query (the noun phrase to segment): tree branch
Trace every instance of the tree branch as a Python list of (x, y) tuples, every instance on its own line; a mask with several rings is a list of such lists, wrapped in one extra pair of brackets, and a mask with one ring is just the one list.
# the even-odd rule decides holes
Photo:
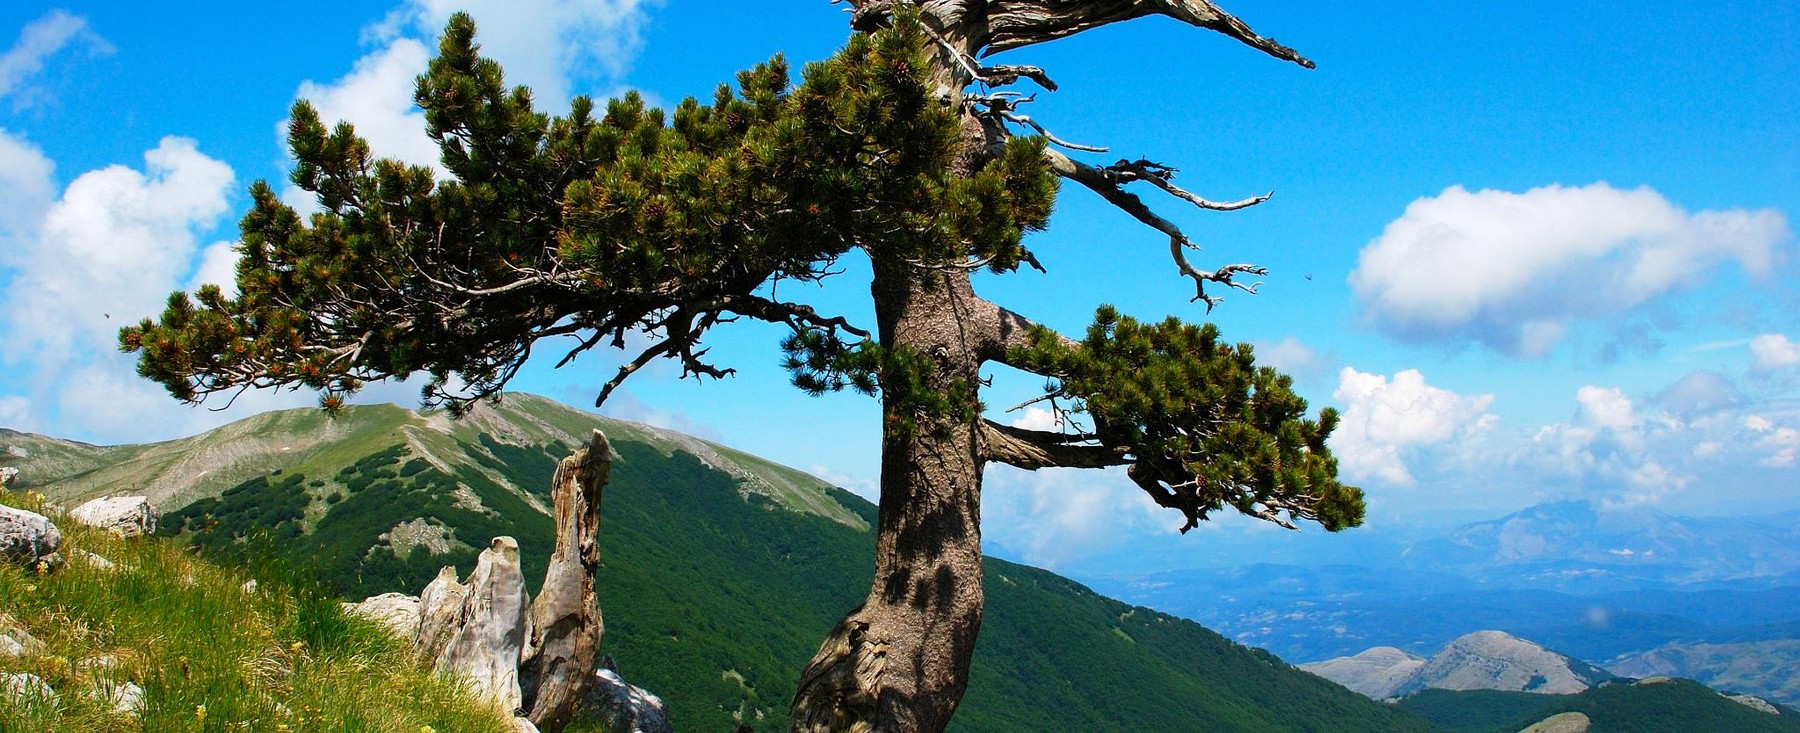
[(1057, 151), (1046, 149), (1045, 154), (1053, 171), (1090, 189), (1134, 218), (1169, 237), (1171, 256), (1181, 274), (1194, 280), (1196, 287), (1195, 301), (1204, 301), (1208, 311), (1224, 299), (1206, 294), (1206, 284), (1212, 282), (1254, 294), (1260, 283), (1244, 284), (1235, 279), (1238, 274), (1267, 275), (1266, 268), (1249, 264), (1233, 264), (1208, 272), (1193, 267), (1186, 258), (1184, 249), (1198, 249), (1178, 226), (1154, 212), (1136, 195), (1123, 189), (1125, 183), (1143, 180), (1205, 209), (1227, 211), (1245, 208), (1267, 201), (1269, 194), (1236, 202), (1220, 203), (1208, 201), (1176, 187), (1169, 181), (1176, 169), (1144, 160), (1120, 162), (1103, 168), (1075, 160)]
[(983, 420), (981, 426), (981, 446), (983, 459), (1003, 463), (1028, 470), (1052, 467), (1093, 468), (1124, 465), (1130, 462), (1123, 451), (1084, 442), (1088, 437), (1010, 427), (988, 420)]

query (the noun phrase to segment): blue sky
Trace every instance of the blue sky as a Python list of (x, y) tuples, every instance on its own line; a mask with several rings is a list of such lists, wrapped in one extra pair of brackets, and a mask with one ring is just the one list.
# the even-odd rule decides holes
[[(1063, 87), (1027, 110), (1062, 138), (1113, 148), (1093, 162), (1144, 156), (1180, 167), (1179, 184), (1218, 200), (1276, 191), (1266, 205), (1223, 215), (1147, 197), (1205, 247), (1196, 264), (1250, 261), (1272, 268), (1259, 296), (1234, 293), (1208, 316), (1167, 261), (1166, 241), (1077, 188), (1065, 188), (1050, 230), (1028, 242), (1050, 269), (978, 281), (982, 294), (1055, 327), (1078, 333), (1101, 302), (1143, 317), (1209, 318), (1294, 375), (1315, 405), (1336, 405), (1347, 417), (1334, 442), (1346, 476), (1370, 492), (1369, 537), (1403, 537), (1562, 496), (1697, 515), (1800, 509), (1800, 305), (1793, 220), (1800, 201), (1800, 12), (1791, 3), (1751, 2), (1704, 8), (1671, 3), (1325, 4), (1244, 0), (1225, 7), (1320, 63), (1314, 72), (1277, 62), (1223, 37), (1154, 18), (1008, 54), (1005, 59), (1045, 66)], [(270, 407), (312, 404), (310, 395), (252, 394), (224, 413), (181, 407), (136, 376), (110, 343), (117, 326), (155, 311), (169, 290), (221, 279), (249, 182), (286, 176), (278, 127), (297, 95), (355, 123), (381, 152), (424, 163), (433, 155), (406, 100), (442, 20), (457, 6), (474, 12), (486, 48), (551, 111), (573, 93), (607, 96), (632, 87), (665, 104), (697, 94), (779, 50), (800, 61), (826, 56), (845, 36), (845, 14), (825, 0), (754, 3), (675, 0), (395, 0), (391, 3), (187, 3), (174, 10), (133, 3), (6, 3), (0, 10), (0, 426), (102, 443), (166, 440)], [(869, 491), (877, 462), (876, 407), (861, 396), (806, 397), (785, 384), (772, 327), (719, 329), (713, 354), (740, 372), (726, 383), (679, 381), (671, 368), (638, 374), (607, 407), (610, 413), (695, 432)], [(1274, 541), (1331, 552), (1332, 543), (1289, 539), (1246, 520), (1216, 522), (1185, 538), (1121, 476), (1100, 472), (1024, 472), (994, 468), (983, 503), (989, 547), (1003, 555), (1074, 570), (1106, 563), (1207, 564)], [(586, 406), (619, 359), (598, 354), (557, 372), (536, 364), (514, 386)], [(856, 267), (818, 293), (820, 303), (867, 323), (866, 274)], [(1000, 373), (988, 400), (998, 419), (1043, 424), (1046, 413), (999, 411), (1033, 394), (1036, 380)], [(375, 386), (366, 399), (417, 401), (411, 385)]]

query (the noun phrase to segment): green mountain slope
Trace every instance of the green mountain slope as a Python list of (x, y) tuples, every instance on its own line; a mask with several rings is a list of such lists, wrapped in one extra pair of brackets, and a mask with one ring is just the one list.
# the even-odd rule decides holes
[(1636, 683), (1607, 684), (1575, 695), (1541, 695), (1523, 692), (1426, 690), (1402, 699), (1399, 706), (1426, 718), (1443, 729), (1463, 733), (1512, 733), (1558, 713), (1579, 712), (1591, 719), (1590, 733), (1794, 733), (1800, 730), (1800, 715), (1784, 707), (1770, 713), (1739, 703), (1697, 682), (1682, 679), (1648, 678)]
[[(116, 449), (71, 475), (33, 474), (36, 488), (65, 503), (101, 493), (143, 490), (165, 498), (164, 530), (229, 557), (259, 546), (316, 569), (328, 585), (352, 597), (393, 590), (414, 593), (445, 563), (468, 573), (476, 549), (497, 533), (520, 539), (528, 578), (540, 577), (552, 536), (544, 496), (555, 460), (596, 426), (606, 430), (619, 456), (603, 501), (599, 590), (607, 627), (604, 647), (631, 680), (665, 697), (678, 730), (720, 731), (742, 723), (761, 731), (785, 731), (788, 700), (801, 668), (836, 620), (866, 593), (872, 559), (874, 506), (802, 473), (678, 434), (598, 417), (539, 398), (513, 395), (458, 422), (388, 406), (350, 408), (334, 423), (315, 411), (271, 413), (181, 441)], [(1423, 720), (1287, 666), (1271, 655), (1242, 648), (1189, 621), (1111, 600), (1045, 571), (989, 558), (985, 580), (990, 599), (971, 687), (953, 729), (962, 733), (1026, 731), (1428, 731)]]

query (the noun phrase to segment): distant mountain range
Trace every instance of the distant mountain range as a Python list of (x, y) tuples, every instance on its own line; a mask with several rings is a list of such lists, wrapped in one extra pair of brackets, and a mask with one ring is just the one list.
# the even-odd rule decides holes
[(1536, 505), (1495, 520), (1467, 524), (1447, 536), (1414, 544), (1402, 553), (1400, 565), (1417, 569), (1451, 573), (1490, 585), (1590, 593), (1615, 590), (1772, 587), (1800, 585), (1800, 513), (1757, 517), (1700, 518), (1672, 516), (1646, 506), (1602, 508), (1586, 501), (1560, 501)]
[(1375, 647), (1388, 647), (1417, 656), (1430, 656), (1451, 640), (1478, 629), (1497, 629), (1603, 666), (1639, 659), (1643, 669), (1707, 680), (1730, 680), (1728, 687), (1800, 704), (1800, 661), (1784, 641), (1800, 644), (1800, 513), (1734, 518), (1682, 518), (1647, 508), (1605, 508), (1582, 502), (1551, 502), (1493, 520), (1469, 524), (1440, 537), (1398, 546), (1394, 553), (1357, 555), (1355, 565), (1265, 564), (1083, 579), (1101, 592), (1192, 618), (1236, 640), (1302, 663), (1344, 657)]

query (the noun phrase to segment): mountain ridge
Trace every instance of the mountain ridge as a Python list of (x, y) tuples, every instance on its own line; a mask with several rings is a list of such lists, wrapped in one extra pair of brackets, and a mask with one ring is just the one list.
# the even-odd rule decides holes
[[(61, 477), (34, 474), (34, 487), (62, 501), (118, 490), (105, 478), (142, 476), (178, 463), (180, 448), (210, 447), (214, 487), (244, 475), (241, 482), (167, 508), (161, 530), (225, 558), (265, 547), (313, 568), (338, 591), (358, 597), (393, 590), (415, 594), (442, 564), (468, 571), (474, 546), (499, 533), (518, 538), (526, 577), (539, 577), (551, 537), (541, 498), (566, 437), (604, 426), (618, 455), (603, 501), (599, 589), (607, 629), (604, 646), (631, 680), (668, 700), (675, 725), (683, 730), (782, 729), (798, 672), (839, 617), (866, 593), (872, 568), (874, 505), (800, 472), (685, 436), (609, 420), (539, 398), (510, 395), (496, 408), (468, 421), (431, 426), (402, 408), (347, 408), (333, 440), (301, 445), (280, 430), (320, 431), (324, 417), (314, 410), (291, 413), (173, 445), (133, 446), (104, 455), (130, 465), (95, 465)], [(1271, 654), (1237, 646), (1190, 621), (1103, 597), (1080, 583), (1040, 570), (987, 557), (984, 582), (989, 601), (969, 691), (951, 729), (960, 733), (1020, 733), (1045, 730), (1140, 731), (1188, 729), (1426, 731), (1425, 722), (1293, 669)], [(192, 482), (164, 494), (177, 499), (201, 493)], [(267, 433), (231, 446), (252, 425)], [(403, 548), (393, 539), (407, 532), (422, 540)]]

